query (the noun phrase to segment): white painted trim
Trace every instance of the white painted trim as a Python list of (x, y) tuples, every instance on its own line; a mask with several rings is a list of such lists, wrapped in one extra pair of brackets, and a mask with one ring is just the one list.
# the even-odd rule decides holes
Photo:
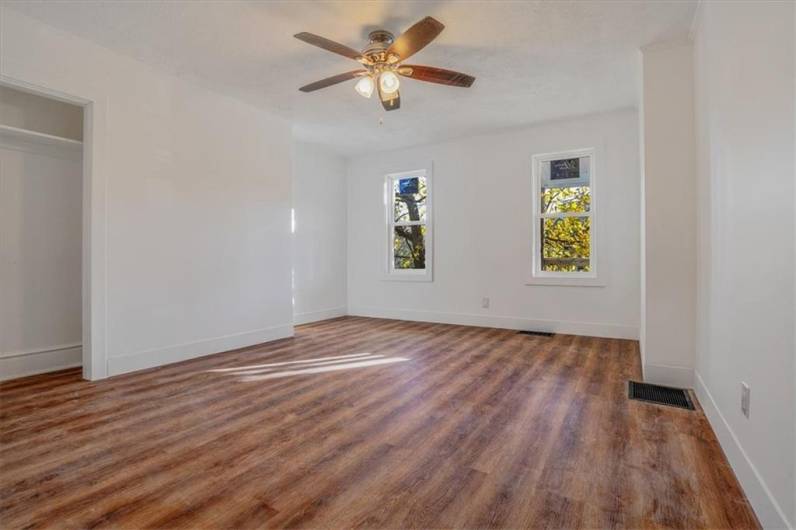
[(0, 135), (5, 135), (47, 145), (56, 145), (66, 147), (74, 148), (79, 150), (82, 149), (82, 141), (72, 139), (48, 134), (26, 129), (9, 126), (0, 124)]
[(84, 346), (83, 363), (83, 378), (91, 380), (98, 380), (108, 377), (107, 369), (108, 349), (108, 241), (108, 197), (107, 174), (103, 170), (103, 154), (107, 147), (107, 132), (108, 100), (104, 98), (84, 105), (83, 202), (83, 342)]
[[(385, 175), (384, 184), (384, 199), (386, 235), (384, 252), (385, 264), (383, 280), (391, 281), (433, 282), (433, 251), (434, 247), (433, 208), (434, 193), (433, 188), (432, 166), (430, 162), (425, 168), (413, 170), (395, 172)], [(427, 196), (426, 201), (426, 221), (411, 224), (426, 225), (425, 248), (426, 268), (422, 270), (394, 270), (393, 248), (394, 209), (393, 183), (396, 178), (424, 177), (426, 181)]]
[(22, 378), (25, 377), (58, 371), (81, 366), (81, 361), (77, 361), (58, 365), (52, 365), (45, 368), (28, 370), (10, 373), (6, 368), (0, 368), (0, 381), (4, 381)]
[(694, 369), (689, 367), (655, 364), (645, 364), (643, 368), (643, 377), (644, 381), (656, 384), (674, 387), (687, 388), (693, 388), (694, 384)]
[[(657, 41), (641, 46), (640, 49), (642, 53), (658, 50), (664, 50), (680, 46), (692, 44), (692, 31), (690, 28), (689, 31), (668, 39), (660, 41)], [(698, 11), (698, 7), (694, 16), (696, 17)], [(693, 25), (695, 18), (691, 20)]]
[(552, 286), (575, 287), (606, 287), (607, 283), (602, 279), (594, 277), (590, 278), (586, 277), (557, 277), (533, 277), (529, 278), (525, 281), (525, 285), (530, 286)]
[(37, 349), (0, 353), (0, 381), (19, 378), (74, 367), (81, 365), (82, 355), (82, 348), (80, 344), (67, 344)]
[(587, 336), (638, 340), (638, 327), (630, 326), (606, 323), (529, 319), (520, 317), (483, 315), (459, 313), (446, 313), (430, 311), (422, 311), (406, 309), (389, 309), (370, 307), (349, 307), (348, 315), (403, 320), (453, 324), (460, 325), (522, 330), (530, 330)]
[[(19, 90), (59, 101), (66, 103), (80, 106), (84, 106), (92, 102), (91, 100), (79, 97), (46, 87), (9, 76), (0, 72), (0, 84)], [(0, 13), (2, 13), (4, 6), (0, 5)]]
[[(416, 270), (407, 270), (405, 271), (395, 271), (391, 273), (385, 273), (382, 278), (383, 280), (387, 281), (410, 282), (429, 282), (433, 281), (433, 277), (430, 272), (423, 271), (419, 272)], [(428, 253), (426, 263), (428, 264)]]
[(169, 347), (142, 351), (126, 355), (109, 357), (107, 361), (107, 372), (109, 376), (150, 368), (226, 351), (294, 336), (293, 324), (287, 324), (197, 341)]
[(55, 142), (49, 142), (34, 141), (29, 138), (19, 135), (8, 134), (4, 131), (0, 131), (0, 147), (6, 150), (26, 153), (55, 159), (76, 161), (81, 159), (82, 153), (82, 148), (70, 145), (65, 145)]
[[(587, 286), (605, 286), (599, 277), (598, 262), (598, 255), (597, 181), (597, 163), (596, 148), (590, 147), (550, 153), (539, 153), (531, 156), (531, 201), (532, 217), (530, 238), (532, 251), (530, 268), (531, 278), (525, 284)], [(538, 231), (540, 219), (558, 217), (580, 217), (589, 219), (590, 229), (590, 272), (550, 272), (541, 270), (541, 238)], [(541, 207), (542, 163), (568, 158), (582, 158), (589, 157), (589, 185), (591, 197), (591, 203), (588, 213), (541, 214)], [(565, 283), (555, 283), (563, 279)]]
[(347, 313), (347, 308), (344, 306), (339, 307), (315, 311), (294, 314), (294, 325), (299, 325), (345, 316)]
[(81, 348), (83, 344), (77, 343), (72, 343), (70, 344), (55, 345), (49, 347), (15, 351), (16, 352), (8, 352), (0, 353), (0, 359), (10, 358), (23, 356), (34, 355), (62, 350)]
[(763, 527), (767, 529), (794, 529), (793, 525), (788, 523), (786, 515), (776, 500), (756, 467), (747, 454), (736, 435), (720, 410), (699, 372), (695, 370), (696, 393), (703, 410), (713, 429), (721, 446), (757, 517)]

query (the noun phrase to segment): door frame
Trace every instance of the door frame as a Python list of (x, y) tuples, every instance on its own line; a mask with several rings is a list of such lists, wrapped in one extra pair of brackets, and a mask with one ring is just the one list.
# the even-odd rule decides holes
[(0, 85), (79, 106), (83, 108), (82, 185), (82, 261), (81, 265), (82, 285), (82, 374), (84, 379), (95, 380), (107, 377), (106, 335), (107, 323), (107, 201), (105, 175), (97, 169), (100, 165), (100, 152), (96, 144), (103, 131), (106, 101), (99, 101), (41, 86), (0, 74)]

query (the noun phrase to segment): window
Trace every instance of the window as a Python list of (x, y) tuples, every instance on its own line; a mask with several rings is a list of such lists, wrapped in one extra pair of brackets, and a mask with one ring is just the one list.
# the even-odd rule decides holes
[(593, 148), (566, 152), (533, 156), (533, 206), (534, 210), (533, 227), (533, 278), (596, 278), (595, 254), (594, 193), (595, 165)]
[(431, 219), (432, 213), (430, 172), (426, 170), (415, 170), (387, 175), (385, 184), (387, 228), (387, 279), (418, 281), (431, 281), (432, 231)]

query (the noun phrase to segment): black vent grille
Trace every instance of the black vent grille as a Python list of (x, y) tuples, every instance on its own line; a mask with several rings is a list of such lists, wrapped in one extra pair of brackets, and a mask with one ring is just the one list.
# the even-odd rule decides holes
[(629, 381), (629, 398), (642, 401), (692, 410), (694, 410), (694, 406), (687, 391), (683, 389), (669, 387), (633, 381)]
[(547, 337), (553, 337), (554, 333), (549, 332), (535, 331), (528, 331), (522, 330), (524, 331), (518, 331), (518, 334)]

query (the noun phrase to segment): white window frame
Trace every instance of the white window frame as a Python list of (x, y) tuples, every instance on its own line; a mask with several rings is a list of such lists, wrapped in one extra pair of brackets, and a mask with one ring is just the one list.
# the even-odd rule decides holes
[[(386, 231), (385, 232), (385, 271), (384, 280), (430, 282), (433, 278), (433, 192), (431, 167), (415, 170), (391, 173), (385, 176), (384, 187), (384, 206)], [(398, 223), (398, 226), (419, 225), (426, 225), (425, 246), (426, 269), (394, 269), (394, 258), (393, 235), (396, 224), (394, 220), (394, 199), (393, 190), (395, 180), (414, 177), (425, 177), (427, 194), (426, 203), (426, 222), (418, 221), (402, 223)]]
[[(525, 284), (536, 285), (590, 286), (601, 287), (605, 285), (598, 273), (597, 237), (598, 233), (597, 216), (597, 160), (594, 148), (582, 148), (550, 153), (532, 155), (532, 174), (531, 183), (532, 187), (531, 258), (531, 276)], [(541, 266), (542, 239), (540, 232), (540, 226), (542, 218), (563, 217), (570, 216), (590, 218), (590, 272), (572, 272), (542, 271)], [(589, 183), (591, 199), (590, 209), (587, 215), (570, 213), (558, 214), (541, 214), (541, 203), (542, 165), (553, 160), (590, 157), (590, 165)]]

